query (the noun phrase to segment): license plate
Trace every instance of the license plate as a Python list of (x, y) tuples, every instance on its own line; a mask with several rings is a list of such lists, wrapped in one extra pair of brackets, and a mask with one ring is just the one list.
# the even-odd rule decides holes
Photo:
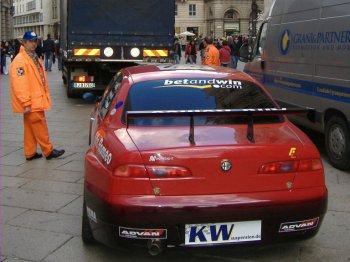
[(73, 87), (76, 88), (93, 88), (97, 85), (94, 83), (73, 83)]
[(206, 224), (191, 224), (185, 225), (185, 245), (209, 245), (216, 244), (233, 243), (244, 242), (257, 241), (261, 240), (261, 220), (257, 221), (231, 222), (224, 223)]

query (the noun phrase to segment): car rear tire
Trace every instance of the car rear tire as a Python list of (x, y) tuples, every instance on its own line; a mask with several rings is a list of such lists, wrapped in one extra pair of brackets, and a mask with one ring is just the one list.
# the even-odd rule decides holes
[(93, 236), (91, 228), (87, 214), (86, 205), (84, 200), (83, 206), (83, 210), (82, 225), (82, 239), (84, 243), (84, 244), (91, 245), (95, 244), (96, 242), (95, 238)]
[(326, 150), (331, 164), (338, 169), (343, 170), (350, 170), (350, 134), (349, 127), (346, 122), (342, 117), (338, 116), (333, 116), (326, 122), (325, 135), (325, 140)]

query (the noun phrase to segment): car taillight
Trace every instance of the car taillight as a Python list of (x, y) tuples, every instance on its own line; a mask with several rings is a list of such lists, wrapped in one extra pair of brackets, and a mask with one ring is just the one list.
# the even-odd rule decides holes
[(301, 159), (303, 160), (281, 161), (269, 163), (268, 163), (261, 165), (258, 171), (259, 174), (271, 174), (284, 173), (299, 172), (312, 171), (319, 170), (323, 168), (322, 163), (320, 159)]
[(124, 165), (117, 167), (114, 171), (114, 175), (118, 177), (122, 177), (129, 178), (131, 177), (136, 178), (143, 178), (148, 177), (147, 174), (145, 167), (142, 165)]
[(74, 76), (73, 79), (74, 82), (94, 82), (94, 76)]
[(174, 178), (179, 177), (177, 178), (185, 177), (189, 177), (191, 176), (191, 172), (187, 169), (183, 167), (167, 166), (147, 166), (147, 170), (149, 174), (151, 177), (162, 178)]

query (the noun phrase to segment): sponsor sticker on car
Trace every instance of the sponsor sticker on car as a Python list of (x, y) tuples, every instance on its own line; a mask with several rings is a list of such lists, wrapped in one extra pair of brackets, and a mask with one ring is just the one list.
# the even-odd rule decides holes
[(311, 219), (308, 220), (298, 221), (291, 222), (281, 223), (279, 231), (281, 233), (293, 232), (298, 231), (311, 229), (317, 227), (319, 221), (319, 217)]
[(133, 228), (119, 227), (119, 236), (122, 237), (126, 238), (143, 239), (166, 239), (167, 237), (167, 230), (165, 229), (143, 229)]
[(257, 241), (261, 240), (261, 221), (260, 220), (256, 221), (234, 222), (221, 223), (209, 224), (191, 224), (185, 225), (185, 245), (208, 245), (212, 244), (233, 243), (244, 242)]

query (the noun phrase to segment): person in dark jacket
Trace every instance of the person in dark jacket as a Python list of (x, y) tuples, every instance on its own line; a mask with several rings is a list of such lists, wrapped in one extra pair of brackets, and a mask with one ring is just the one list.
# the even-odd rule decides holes
[(45, 71), (52, 71), (53, 56), (55, 51), (55, 44), (49, 33), (46, 40), (44, 40), (43, 45), (43, 52), (45, 56)]
[(228, 39), (228, 44), (231, 50), (231, 62), (230, 66), (235, 69), (237, 68), (238, 56), (239, 49), (238, 44), (238, 38), (232, 39), (234, 38), (230, 36)]
[(227, 40), (223, 40), (222, 42), (222, 46), (219, 51), (220, 55), (220, 58), (221, 66), (226, 67), (230, 64), (231, 56), (231, 50), (228, 44)]
[(176, 39), (175, 37), (174, 42), (173, 48), (174, 62), (175, 64), (179, 64), (180, 63), (181, 55), (181, 46), (177, 37)]

